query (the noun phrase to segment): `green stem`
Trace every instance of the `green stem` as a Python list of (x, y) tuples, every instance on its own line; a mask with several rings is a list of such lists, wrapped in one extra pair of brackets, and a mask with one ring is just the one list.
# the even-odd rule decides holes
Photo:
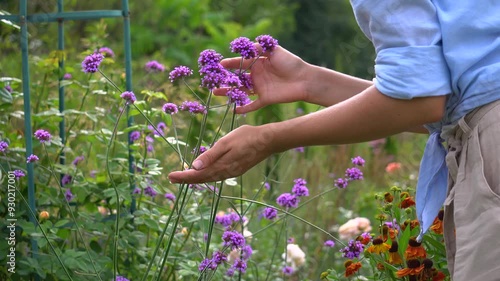
[(109, 142), (106, 152), (106, 168), (108, 175), (110, 181), (115, 192), (116, 198), (116, 211), (115, 230), (113, 240), (114, 249), (113, 250), (113, 280), (115, 280), (117, 275), (118, 269), (118, 247), (119, 229), (120, 207), (120, 198), (118, 190), (111, 173), (109, 165), (109, 156), (111, 147), (113, 143), (113, 140), (116, 135), (119, 122), (124, 111), (128, 104), (126, 103), (123, 109), (124, 110), (120, 110), (119, 115), (116, 122), (111, 136)]

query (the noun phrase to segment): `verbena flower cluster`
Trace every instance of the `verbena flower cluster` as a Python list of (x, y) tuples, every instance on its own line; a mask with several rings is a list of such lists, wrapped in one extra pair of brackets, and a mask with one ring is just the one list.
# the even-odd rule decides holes
[(4, 141), (0, 141), (0, 152), (6, 152), (7, 149), (9, 145), (8, 143)]
[(40, 130), (35, 131), (34, 135), (36, 139), (38, 139), (41, 143), (50, 142), (51, 138), (52, 137), (50, 133), (42, 129), (38, 129)]
[(348, 186), (349, 182), (356, 180), (363, 180), (363, 174), (362, 172), (357, 166), (361, 167), (365, 165), (365, 161), (362, 157), (358, 156), (355, 157), (351, 159), (352, 165), (356, 165), (353, 167), (347, 168), (345, 171), (345, 177), (343, 178), (338, 178), (334, 181), (334, 185), (339, 188), (345, 188)]
[(145, 69), (147, 72), (154, 73), (164, 72), (165, 70), (165, 66), (158, 62), (159, 61), (154, 60), (147, 62), (145, 65)]
[(169, 74), (169, 78), (171, 82), (173, 82), (178, 79), (181, 78), (187, 77), (193, 74), (193, 72), (189, 67), (185, 66), (176, 66)]
[(98, 71), (99, 67), (99, 66), (104, 58), (104, 56), (100, 53), (94, 53), (89, 55), (83, 60), (82, 64), (82, 68), (83, 72), (88, 73), (94, 73)]

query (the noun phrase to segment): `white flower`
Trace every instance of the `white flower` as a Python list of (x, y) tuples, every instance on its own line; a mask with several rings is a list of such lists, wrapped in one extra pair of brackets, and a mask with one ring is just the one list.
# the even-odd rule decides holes
[(287, 263), (291, 263), (292, 267), (294, 270), (298, 267), (299, 267), (305, 263), (305, 254), (300, 248), (297, 244), (288, 244), (287, 247), (287, 252), (282, 254), (282, 257), (284, 260), (286, 255), (286, 261)]

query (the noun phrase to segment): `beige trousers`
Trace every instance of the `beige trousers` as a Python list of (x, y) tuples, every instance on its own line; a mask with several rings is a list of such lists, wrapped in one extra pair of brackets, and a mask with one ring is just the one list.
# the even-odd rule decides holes
[(496, 101), (475, 110), (463, 117), (447, 137), (448, 149), (446, 160), (449, 169), (448, 196), (445, 202), (444, 233), (447, 252), (448, 265), (453, 281), (489, 281), (500, 280), (500, 101)]

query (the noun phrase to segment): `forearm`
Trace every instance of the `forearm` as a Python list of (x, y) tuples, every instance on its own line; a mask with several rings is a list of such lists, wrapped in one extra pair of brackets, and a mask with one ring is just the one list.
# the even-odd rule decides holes
[(327, 107), (339, 103), (352, 97), (360, 93), (373, 84), (373, 81), (362, 79), (325, 68), (313, 65), (309, 65), (305, 85), (306, 93), (306, 102), (317, 104)]
[(444, 111), (445, 96), (436, 97), (418, 98), (407, 100), (396, 99), (385, 96), (372, 86), (361, 93), (345, 101), (320, 111), (300, 117), (278, 123), (273, 123), (265, 125), (273, 137), (272, 146), (272, 151), (277, 152), (284, 151), (299, 146), (341, 144), (362, 142), (380, 138), (406, 131), (410, 128), (415, 128), (424, 124), (440, 120)]

